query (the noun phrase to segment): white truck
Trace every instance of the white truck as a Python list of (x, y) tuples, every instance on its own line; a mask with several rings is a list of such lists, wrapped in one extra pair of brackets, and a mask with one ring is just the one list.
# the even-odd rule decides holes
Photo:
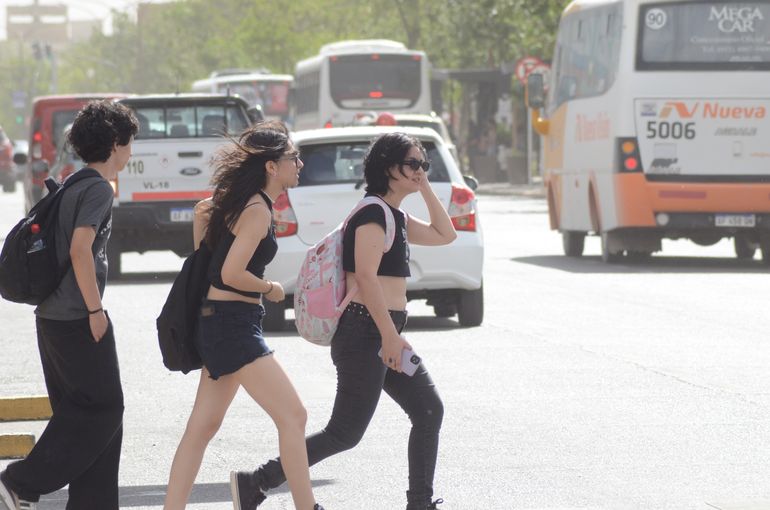
[(212, 157), (219, 147), (227, 141), (226, 136), (238, 134), (257, 119), (257, 114), (249, 110), (246, 102), (237, 96), (198, 94), (169, 94), (167, 95), (134, 96), (118, 101), (134, 111), (140, 123), (140, 129), (133, 143), (131, 159), (114, 184), (115, 190), (111, 241), (108, 246), (108, 257), (111, 277), (119, 277), (121, 273), (120, 253), (159, 250), (170, 250), (184, 257), (193, 250), (192, 233), (193, 207), (197, 201), (211, 196)]

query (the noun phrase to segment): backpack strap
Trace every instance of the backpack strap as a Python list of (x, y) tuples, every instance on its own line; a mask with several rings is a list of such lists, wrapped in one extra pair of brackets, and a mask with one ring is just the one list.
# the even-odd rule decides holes
[(395, 219), (390, 207), (382, 198), (374, 196), (368, 196), (359, 201), (358, 203), (343, 222), (342, 229), (344, 231), (348, 224), (355, 214), (365, 207), (372, 205), (379, 205), (384, 212), (386, 225), (385, 232), (385, 243), (383, 253), (388, 252), (392, 247), (395, 237)]
[[(357, 204), (344, 221), (342, 225), (343, 233), (348, 223), (355, 214), (365, 207), (374, 204), (379, 205), (384, 212), (386, 221), (385, 238), (385, 244), (383, 249), (383, 253), (387, 253), (392, 247), (395, 237), (395, 218), (389, 206), (382, 198), (375, 196), (370, 196), (364, 198)], [(358, 294), (358, 286), (354, 282), (352, 286), (348, 291), (337, 309), (337, 313), (341, 314), (352, 300)]]

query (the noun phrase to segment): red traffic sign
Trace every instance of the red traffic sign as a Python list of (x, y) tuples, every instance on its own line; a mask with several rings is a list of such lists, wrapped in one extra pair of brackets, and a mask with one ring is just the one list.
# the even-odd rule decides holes
[(529, 56), (521, 58), (517, 63), (514, 72), (517, 79), (520, 83), (525, 84), (527, 77), (534, 68), (538, 67), (545, 66), (544, 62), (537, 57)]

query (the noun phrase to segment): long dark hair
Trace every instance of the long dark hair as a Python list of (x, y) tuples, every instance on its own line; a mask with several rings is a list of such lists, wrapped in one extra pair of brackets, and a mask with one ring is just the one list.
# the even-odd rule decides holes
[(364, 158), (364, 175), (367, 186), (365, 191), (379, 195), (385, 195), (389, 189), (389, 181), (391, 177), (388, 170), (394, 165), (399, 165), (399, 171), (402, 175), (406, 175), (400, 165), (412, 147), (417, 147), (426, 158), (426, 150), (418, 139), (401, 132), (389, 132), (381, 135), (372, 141)]
[(286, 127), (281, 122), (271, 121), (259, 123), (245, 130), (237, 139), (233, 139), (216, 154), (212, 163), (215, 169), (213, 180), (214, 189), (208, 226), (206, 230), (205, 241), (210, 248), (215, 248), (225, 232), (234, 226), (251, 197), (266, 186), (267, 178), (266, 162), (277, 160), (289, 150), (291, 144)]

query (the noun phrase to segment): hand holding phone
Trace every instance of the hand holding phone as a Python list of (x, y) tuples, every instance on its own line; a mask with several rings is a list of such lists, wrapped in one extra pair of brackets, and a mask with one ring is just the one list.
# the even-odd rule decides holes
[[(414, 375), (421, 362), (421, 357), (417, 355), (410, 349), (404, 348), (401, 354), (401, 372), (411, 377)], [(382, 357), (382, 349), (380, 349), (378, 356)]]

